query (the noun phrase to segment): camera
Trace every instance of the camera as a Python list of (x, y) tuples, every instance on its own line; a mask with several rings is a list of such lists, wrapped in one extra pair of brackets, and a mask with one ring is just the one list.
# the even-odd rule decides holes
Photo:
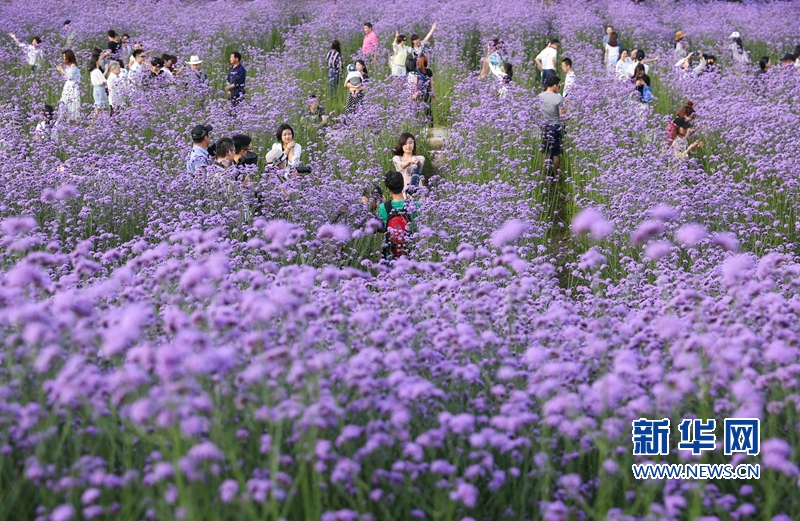
[(698, 58), (700, 54), (699, 51), (694, 51), (692, 54), (692, 56), (696, 58), (697, 56)]
[(252, 152), (248, 152), (245, 156), (241, 157), (238, 164), (241, 166), (253, 165), (257, 165), (258, 161), (258, 155)]
[(308, 174), (312, 172), (312, 168), (309, 166), (299, 166), (296, 168), (296, 172), (300, 174)]
[(207, 148), (207, 153), (208, 151), (209, 156), (214, 157), (216, 156), (216, 142), (210, 144)]

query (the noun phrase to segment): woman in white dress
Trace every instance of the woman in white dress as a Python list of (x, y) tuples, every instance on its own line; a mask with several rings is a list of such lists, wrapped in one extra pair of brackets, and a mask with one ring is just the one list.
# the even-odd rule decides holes
[(60, 109), (59, 120), (63, 119), (72, 122), (77, 122), (80, 112), (80, 70), (77, 65), (75, 54), (72, 50), (68, 49), (62, 55), (64, 66), (58, 64), (57, 69), (64, 77), (66, 81), (62, 90), (62, 95), (60, 101)]
[(614, 71), (616, 65), (620, 57), (620, 49), (618, 39), (618, 33), (614, 31), (610, 34), (608, 42), (605, 45), (605, 60), (604, 62), (608, 71)]

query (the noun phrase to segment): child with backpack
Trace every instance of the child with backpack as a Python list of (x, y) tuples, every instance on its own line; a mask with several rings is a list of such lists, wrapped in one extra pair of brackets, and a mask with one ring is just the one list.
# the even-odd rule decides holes
[(406, 200), (403, 190), (404, 186), (404, 179), (402, 173), (395, 171), (388, 171), (385, 177), (385, 185), (390, 194), (390, 199), (378, 207), (378, 216), (384, 224), (385, 239), (382, 250), (385, 260), (392, 260), (407, 254), (410, 248), (410, 234), (415, 231), (414, 221), (417, 217), (416, 209), (417, 203)]

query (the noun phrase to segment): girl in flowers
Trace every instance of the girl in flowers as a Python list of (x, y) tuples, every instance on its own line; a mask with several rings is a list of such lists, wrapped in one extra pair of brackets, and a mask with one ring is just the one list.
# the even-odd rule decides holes
[(409, 185), (414, 186), (418, 186), (422, 178), (422, 171), (425, 161), (424, 157), (417, 154), (415, 137), (410, 133), (401, 133), (397, 144), (393, 150), (393, 156), (392, 161), (396, 170), (402, 174), (404, 182), (403, 190), (407, 189)]
[(62, 54), (64, 65), (57, 65), (57, 70), (64, 76), (65, 80), (60, 101), (60, 112), (59, 119), (63, 119), (71, 122), (77, 122), (80, 110), (80, 71), (77, 65), (75, 53), (70, 49), (66, 49)]
[(106, 86), (107, 84), (106, 77), (102, 68), (103, 60), (100, 55), (93, 54), (90, 58), (88, 69), (90, 73), (90, 80), (93, 87), (93, 94), (95, 111), (94, 112), (93, 121), (101, 113), (107, 112), (109, 107), (109, 100)]
[(702, 146), (702, 141), (697, 141), (691, 144), (688, 143), (688, 138), (693, 132), (688, 121), (682, 117), (677, 117), (673, 122), (673, 128), (671, 138), (671, 149), (675, 157), (683, 161), (687, 160), (692, 151)]
[(363, 60), (357, 60), (354, 65), (348, 66), (348, 73), (345, 84), (349, 91), (349, 95), (346, 103), (345, 110), (346, 113), (353, 113), (362, 101), (366, 90), (366, 83), (369, 78), (367, 68)]

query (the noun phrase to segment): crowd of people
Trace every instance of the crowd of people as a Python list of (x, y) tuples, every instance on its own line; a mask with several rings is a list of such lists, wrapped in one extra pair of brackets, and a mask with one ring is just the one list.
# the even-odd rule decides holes
[[(131, 44), (130, 36), (110, 30), (105, 35), (106, 49), (93, 48), (87, 67), (94, 104), (92, 122), (102, 115), (112, 116), (124, 108), (131, 92), (181, 81), (208, 88), (209, 80), (199, 56), (193, 54), (182, 66), (177, 56), (169, 54), (149, 55), (139, 43)], [(411, 223), (416, 215), (416, 205), (407, 213), (402, 205), (422, 183), (425, 157), (418, 154), (416, 137), (403, 132), (393, 150), (393, 170), (386, 174), (385, 184), (390, 196), (386, 201), (379, 186), (364, 191), (364, 201), (382, 220), (386, 228), (389, 258), (401, 252), (393, 220)], [(549, 166), (558, 176), (564, 127), (570, 93), (577, 81), (571, 58), (558, 59), (560, 40), (552, 38), (535, 58), (535, 64), (541, 75), (541, 102), (543, 119), (541, 148)], [(212, 125), (197, 125), (191, 131), (192, 147), (186, 158), (186, 172), (195, 175), (210, 174), (233, 178), (247, 187), (258, 160), (250, 136), (239, 134), (212, 141)], [(437, 27), (435, 22), (423, 38), (414, 33), (408, 38), (396, 29), (392, 39), (388, 70), (390, 78), (406, 83), (411, 99), (419, 102), (429, 123), (433, 124), (431, 105), (435, 97), (434, 76), (426, 50)], [(339, 40), (334, 40), (324, 59), (330, 96), (336, 96), (342, 84), (346, 90), (345, 114), (354, 114), (362, 103), (370, 83), (369, 67), (378, 67), (381, 53), (380, 41), (370, 22), (363, 23), (364, 36), (359, 59), (346, 65)], [(623, 49), (619, 33), (611, 26), (606, 26), (602, 42), (602, 63), (612, 76), (631, 85), (631, 94), (637, 102), (649, 103), (654, 100), (650, 77), (650, 64), (659, 60), (660, 56), (648, 58), (644, 49)], [(68, 19), (61, 28), (65, 49), (56, 68), (63, 75), (64, 84), (58, 110), (46, 104), (35, 132), (39, 137), (53, 133), (62, 123), (76, 123), (80, 118), (82, 73), (73, 50), (75, 35)], [(303, 147), (295, 141), (295, 129), (285, 122), (277, 128), (274, 143), (265, 156), (265, 163), (276, 170), (283, 179), (311, 171), (301, 161)], [(490, 75), (496, 82), (493, 92), (499, 98), (506, 97), (514, 72), (505, 43), (496, 37), (487, 45), (485, 54), (480, 60), (479, 81)], [(668, 127), (667, 144), (677, 158), (685, 161), (703, 141), (688, 142), (693, 133), (694, 106), (690, 100), (678, 112)], [(685, 32), (678, 30), (674, 36), (675, 66), (695, 76), (716, 70), (716, 56), (692, 50)], [(246, 71), (240, 52), (232, 52), (224, 92), (234, 108), (246, 98)], [(44, 64), (41, 37), (33, 37), (28, 44), (10, 32), (10, 37), (22, 48), (32, 75)], [(328, 124), (329, 117), (319, 99), (312, 95), (303, 117), (316, 131)], [(740, 34), (734, 31), (730, 36), (729, 49), (733, 63), (744, 67), (751, 61)], [(800, 45), (781, 59), (781, 66), (800, 68), (800, 49)], [(770, 57), (764, 56), (759, 60), (756, 78), (766, 74), (771, 66)]]

